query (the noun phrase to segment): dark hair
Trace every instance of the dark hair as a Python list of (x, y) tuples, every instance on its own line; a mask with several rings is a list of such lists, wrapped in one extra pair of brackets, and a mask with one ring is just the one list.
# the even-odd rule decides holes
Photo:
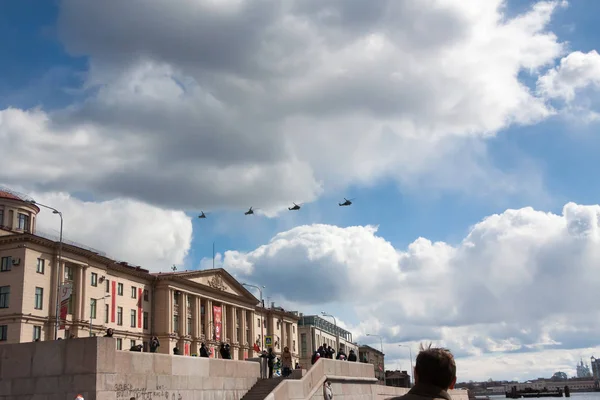
[(451, 385), (456, 376), (456, 366), (454, 358), (450, 350), (443, 348), (433, 348), (430, 343), (426, 348), (421, 344), (421, 350), (416, 358), (415, 373), (418, 377), (419, 383), (431, 385), (444, 389), (448, 389)]

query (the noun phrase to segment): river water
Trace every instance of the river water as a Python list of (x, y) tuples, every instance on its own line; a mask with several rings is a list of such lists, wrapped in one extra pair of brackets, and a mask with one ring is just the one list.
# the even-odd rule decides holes
[[(600, 400), (600, 392), (579, 392), (575, 393), (571, 393), (571, 399), (576, 400)], [(489, 396), (491, 400), (506, 399), (505, 395), (495, 395), (493, 396)], [(539, 399), (546, 400), (556, 399), (551, 397), (549, 398), (541, 398)], [(533, 398), (530, 400), (535, 400), (538, 398)], [(562, 398), (565, 399), (565, 397)]]

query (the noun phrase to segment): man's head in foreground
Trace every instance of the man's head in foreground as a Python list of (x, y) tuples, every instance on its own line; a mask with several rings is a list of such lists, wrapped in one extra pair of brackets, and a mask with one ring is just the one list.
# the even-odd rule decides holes
[(434, 348), (430, 345), (425, 347), (421, 344), (421, 349), (416, 359), (416, 363), (414, 373), (414, 378), (415, 384), (422, 384), (434, 386), (444, 390), (453, 389), (456, 382), (456, 366), (454, 358), (452, 354), (448, 349), (440, 348)]

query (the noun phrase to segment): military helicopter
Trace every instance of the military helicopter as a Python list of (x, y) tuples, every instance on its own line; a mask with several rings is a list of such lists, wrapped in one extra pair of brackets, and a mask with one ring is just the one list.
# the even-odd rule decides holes
[(300, 210), (300, 209), (303, 204), (302, 202), (300, 205), (299, 205), (295, 203), (292, 203), (295, 205), (291, 207), (288, 207), (288, 210), (292, 211), (299, 210)]
[(207, 218), (207, 216), (202, 210), (201, 213), (198, 217), (198, 218), (203, 219)]
[(243, 214), (245, 215), (254, 215), (254, 212), (253, 207), (250, 207), (248, 211)]
[(352, 205), (352, 200), (355, 200), (353, 199), (349, 199), (351, 200), (344, 198), (345, 201), (343, 203), (339, 203), (338, 202), (339, 206), (348, 206)]

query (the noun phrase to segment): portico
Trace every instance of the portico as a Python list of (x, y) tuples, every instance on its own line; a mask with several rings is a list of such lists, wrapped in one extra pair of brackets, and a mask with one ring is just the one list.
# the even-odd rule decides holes
[(176, 346), (182, 355), (199, 355), (200, 346), (203, 341), (212, 351), (211, 357), (221, 358), (218, 352), (220, 343), (228, 343), (231, 348), (232, 358), (240, 360), (255, 356), (252, 348), (254, 333), (254, 310), (259, 301), (227, 272), (221, 268), (212, 270), (153, 274), (156, 278), (155, 293), (155, 325), (152, 329), (161, 342), (159, 353), (172, 353)]

